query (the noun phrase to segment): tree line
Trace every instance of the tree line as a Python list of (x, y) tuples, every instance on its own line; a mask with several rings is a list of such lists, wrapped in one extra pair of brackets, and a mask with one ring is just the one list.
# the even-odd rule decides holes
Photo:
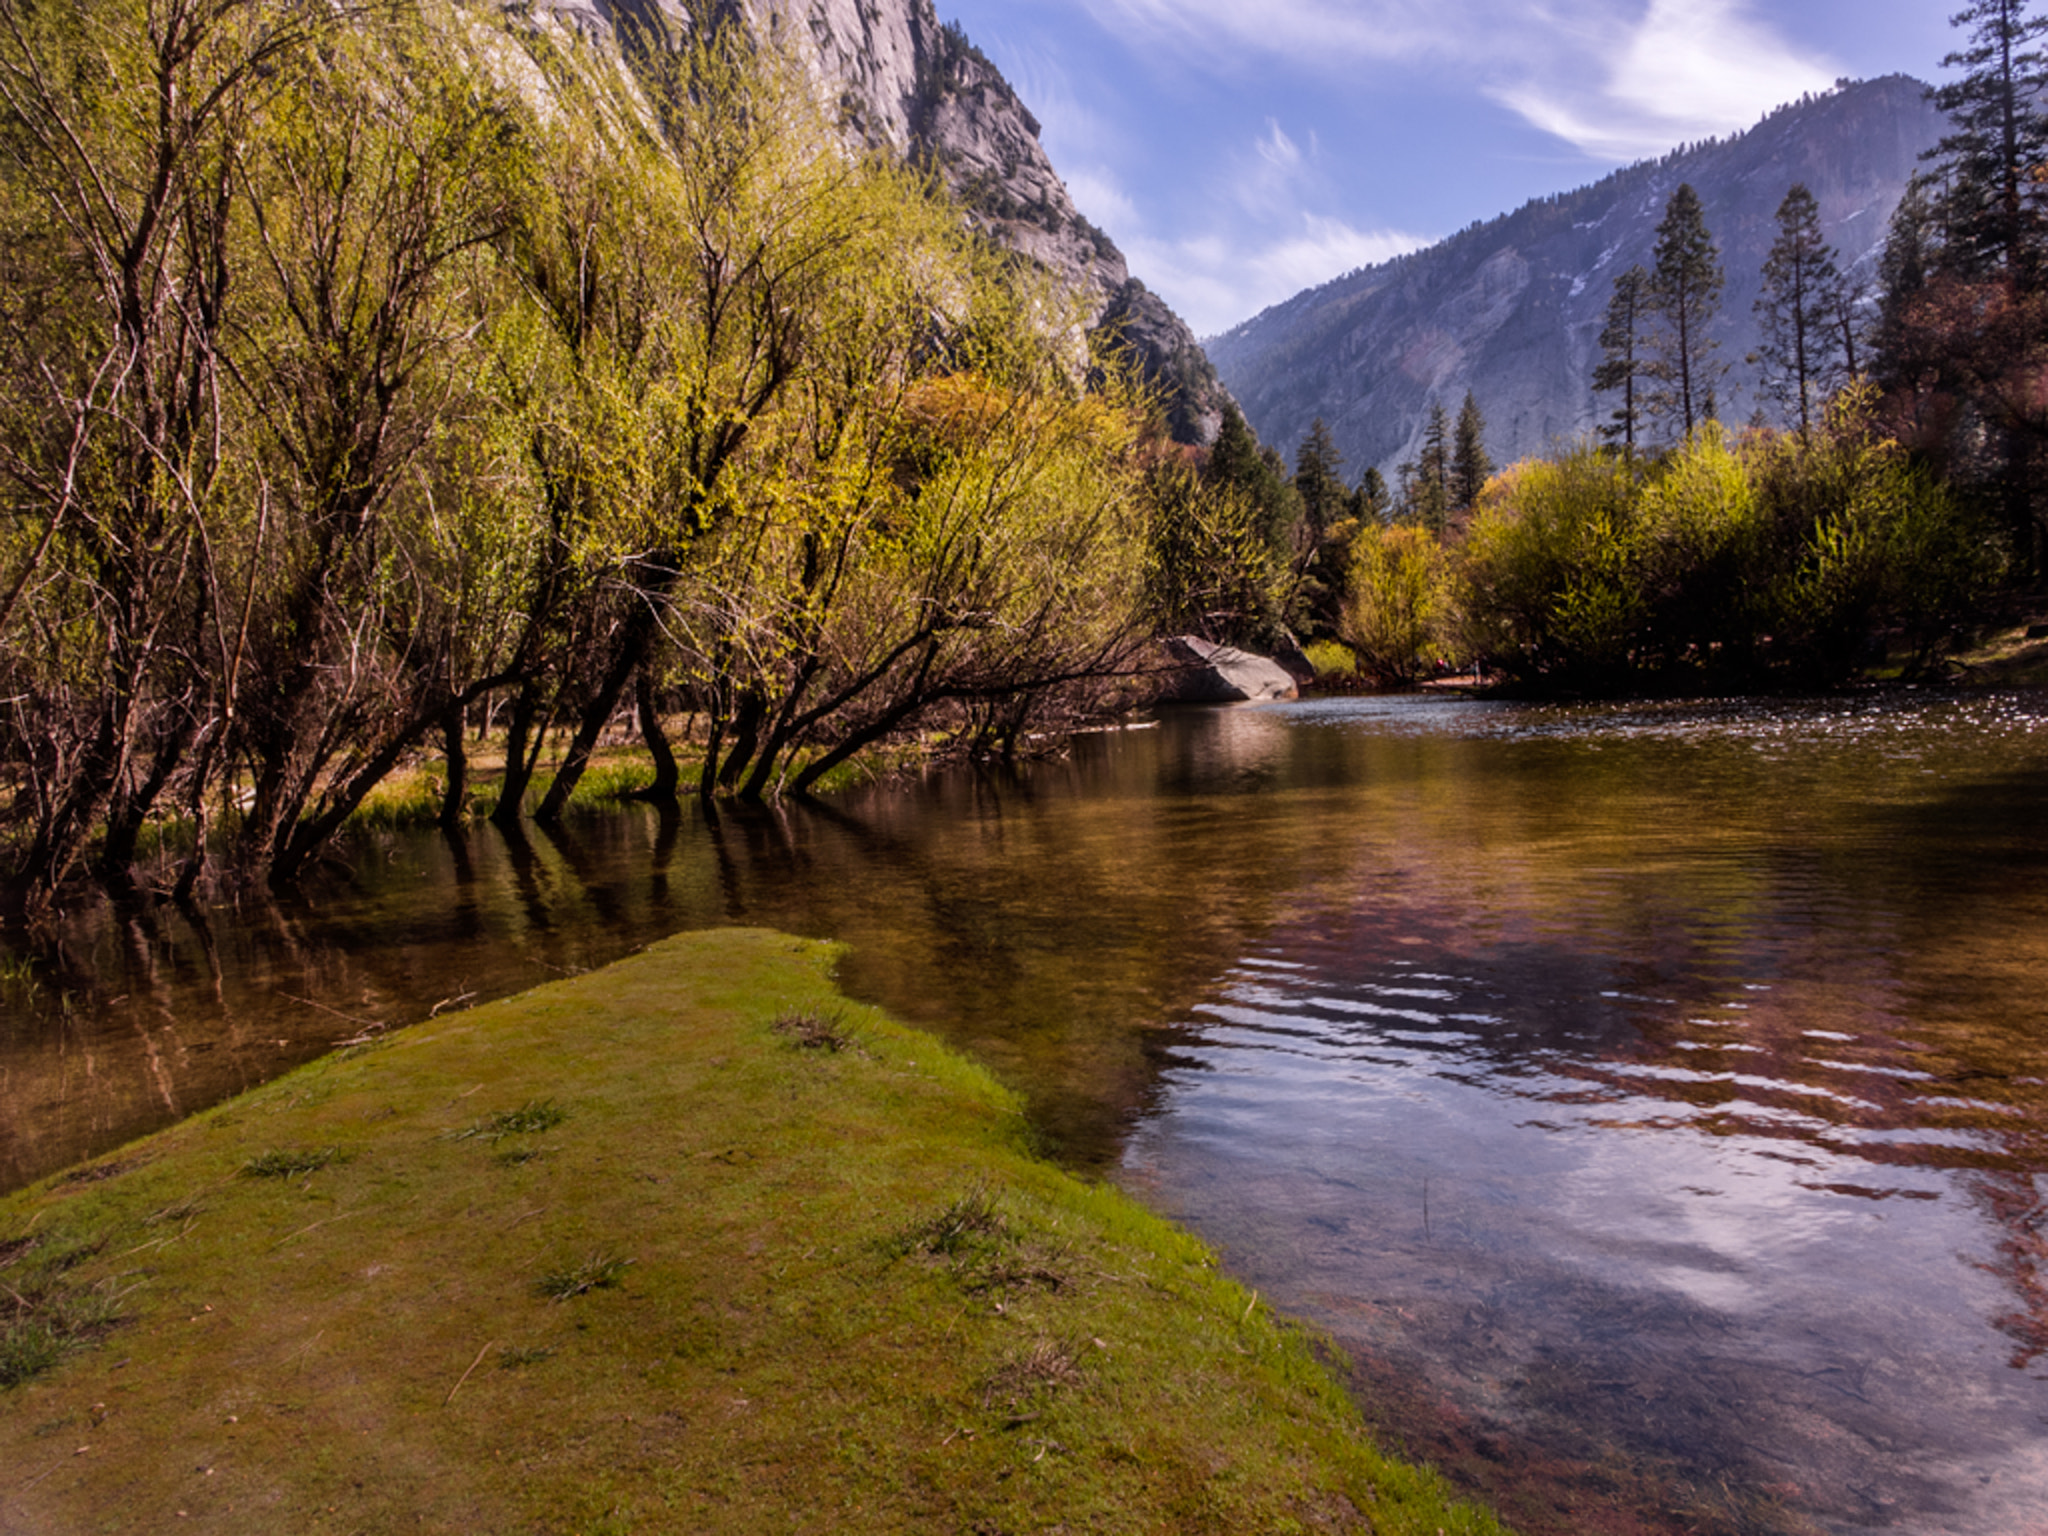
[[(1343, 554), (1321, 556), (1322, 601), (1291, 610), (1304, 632), (1345, 641), (1367, 673), (1398, 683), (1446, 662), (1475, 663), (1520, 686), (1574, 691), (1834, 686), (1886, 652), (1909, 672), (1926, 670), (1999, 599), (2043, 570), (2042, 440), (2048, 437), (2048, 399), (2037, 386), (2048, 360), (2048, 138), (2048, 64), (2038, 43), (2048, 26), (2027, 0), (1977, 0), (1953, 19), (1969, 42), (1943, 62), (1961, 75), (1932, 94), (1954, 124), (1897, 205), (1873, 284), (1843, 267), (1807, 186), (1787, 189), (1763, 266), (1754, 364), (1763, 406), (1740, 433), (1720, 423), (1727, 370), (1712, 332), (1727, 277), (1698, 194), (1681, 184), (1664, 207), (1651, 260), (1613, 279), (1593, 388), (1614, 403), (1587, 443), (1474, 484), (1468, 467), (1484, 463), (1483, 422), (1469, 393), (1454, 435), (1442, 401), (1432, 402), (1418, 461), (1404, 465), (1395, 497), (1370, 470), (1351, 494)], [(1318, 422), (1297, 453), (1303, 487), (1336, 478), (1328, 434)]]
[[(656, 768), (645, 795), (671, 801), (684, 787), (664, 720), (692, 710), (701, 731), (700, 795), (800, 792), (870, 743), (941, 724), (960, 740), (1000, 745), (1126, 676), (1141, 638), (1160, 443), (1143, 401), (1083, 355), (1064, 295), (979, 241), (926, 179), (845, 149), (795, 69), (707, 14), (682, 34), (624, 33), (624, 54), (514, 11), (495, 17), (404, 0), (363, 8), (298, 7), (269, 0), (0, 0), (0, 895), (15, 914), (42, 910), (80, 869), (119, 890), (159, 845), (156, 881), (182, 896), (223, 875), (290, 884), (392, 769), (436, 748), (445, 763), (442, 820), (466, 814), (469, 738), (487, 724), (505, 742), (496, 818), (559, 818), (610, 721), (636, 716)], [(543, 742), (567, 743), (543, 794)]]

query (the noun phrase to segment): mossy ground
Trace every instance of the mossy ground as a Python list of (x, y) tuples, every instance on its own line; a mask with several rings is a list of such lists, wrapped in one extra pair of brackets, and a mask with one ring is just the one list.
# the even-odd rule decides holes
[(1219, 1273), (1205, 1248), (1110, 1188), (1086, 1185), (1032, 1156), (1016, 1100), (978, 1069), (831, 989), (829, 947), (762, 931), (720, 931), (673, 938), (617, 965), (330, 1058), (101, 1161), (0, 1201), (0, 1307), (59, 1325), (54, 1363), (0, 1393), (0, 1531), (685, 1532), (719, 1531), (1494, 1532), (1489, 1516), (1453, 1503), (1435, 1477), (1381, 1459), (1308, 1340)]

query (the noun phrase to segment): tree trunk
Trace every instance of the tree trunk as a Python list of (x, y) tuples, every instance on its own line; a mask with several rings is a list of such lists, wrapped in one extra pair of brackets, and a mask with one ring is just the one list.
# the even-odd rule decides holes
[(636, 710), (639, 728), (653, 763), (654, 777), (651, 783), (633, 794), (633, 798), (673, 807), (679, 802), (679, 770), (673, 750), (659, 714), (653, 682), (648, 668), (642, 666), (636, 680)]
[(442, 829), (452, 829), (460, 825), (467, 792), (467, 762), (464, 740), (466, 708), (457, 700), (451, 700), (444, 712), (441, 723), (444, 742), (445, 778), (443, 797), (437, 823)]
[(489, 819), (502, 828), (515, 827), (521, 819), (525, 794), (531, 780), (539, 749), (539, 738), (544, 738), (544, 724), (538, 734), (535, 729), (540, 715), (540, 684), (529, 679), (521, 687), (512, 704), (507, 731), (504, 768), (499, 797)]
[(583, 710), (570, 749), (534, 816), (536, 822), (544, 825), (558, 821), (585, 769), (604, 727), (613, 717), (628, 679), (645, 664), (653, 636), (653, 608), (651, 598), (635, 608), (622, 629), (611, 666)]

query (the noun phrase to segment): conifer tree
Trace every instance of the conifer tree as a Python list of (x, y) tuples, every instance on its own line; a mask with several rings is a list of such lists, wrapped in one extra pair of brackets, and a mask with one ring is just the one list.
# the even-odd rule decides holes
[(1811, 409), (1816, 397), (1825, 393), (1840, 352), (1841, 339), (1830, 322), (1828, 306), (1841, 281), (1834, 250), (1823, 238), (1818, 203), (1802, 182), (1791, 187), (1776, 214), (1779, 232), (1762, 267), (1763, 290), (1754, 307), (1761, 324), (1762, 343), (1749, 360), (1760, 365), (1762, 392), (1796, 419), (1802, 441), (1810, 437)]
[(1275, 559), (1284, 565), (1291, 558), (1294, 527), (1300, 516), (1300, 504), (1277, 453), (1263, 447), (1237, 406), (1226, 405), (1216, 441), (1210, 450), (1204, 477), (1211, 485), (1234, 486), (1255, 508), (1258, 529)]
[(1343, 596), (1345, 558), (1353, 529), (1351, 497), (1340, 474), (1343, 460), (1324, 422), (1318, 417), (1297, 451), (1294, 485), (1301, 509), (1288, 605), (1288, 618), (1307, 634), (1328, 634), (1335, 629)]
[(1449, 504), (1451, 427), (1448, 414), (1440, 401), (1432, 400), (1425, 425), (1421, 452), (1417, 462), (1402, 465), (1405, 516), (1409, 519), (1439, 534), (1445, 529)]
[(1925, 290), (1939, 251), (1934, 202), (1927, 180), (1917, 175), (1911, 179), (1893, 213), (1879, 263), (1877, 314), (1870, 336), (1873, 374), (1883, 389), (1908, 386), (1922, 370), (1924, 349), (1918, 328), (1911, 323), (1912, 306)]
[(1319, 536), (1346, 515), (1347, 492), (1339, 473), (1343, 460), (1323, 420), (1318, 416), (1297, 450), (1294, 485), (1311, 532)]
[(1592, 375), (1595, 392), (1622, 391), (1622, 402), (1611, 414), (1609, 422), (1597, 428), (1603, 441), (1621, 443), (1625, 462), (1632, 462), (1644, 404), (1637, 381), (1648, 378), (1652, 364), (1646, 350), (1644, 333), (1649, 317), (1649, 273), (1638, 264), (1617, 276), (1599, 341), (1605, 358)]
[(1384, 476), (1376, 466), (1368, 466), (1352, 494), (1353, 515), (1361, 525), (1386, 522), (1391, 508), (1391, 499)]
[(1948, 183), (1943, 206), (1948, 258), (1973, 276), (2000, 271), (2031, 285), (2040, 275), (2044, 228), (2044, 192), (2037, 170), (2048, 158), (2048, 117), (2039, 104), (2048, 88), (2048, 61), (2036, 43), (2048, 30), (2048, 16), (2030, 15), (2034, 0), (1972, 0), (1951, 22), (1969, 33), (1969, 45), (1944, 57), (1943, 66), (1968, 71), (1962, 77), (1931, 92), (1933, 101), (1951, 118), (1954, 128), (1930, 154)]
[(1467, 390), (1456, 424), (1450, 478), (1450, 502), (1458, 510), (1470, 510), (1477, 502), (1481, 492), (1493, 472), (1493, 465), (1484, 446), (1485, 421), (1472, 392)]
[(1711, 361), (1719, 343), (1708, 336), (1708, 327), (1718, 308), (1726, 277), (1718, 250), (1708, 230), (1700, 200), (1689, 183), (1678, 186), (1660, 223), (1648, 294), (1658, 325), (1652, 339), (1658, 388), (1649, 402), (1653, 413), (1676, 420), (1684, 437), (1715, 414), (1715, 385), (1725, 367)]

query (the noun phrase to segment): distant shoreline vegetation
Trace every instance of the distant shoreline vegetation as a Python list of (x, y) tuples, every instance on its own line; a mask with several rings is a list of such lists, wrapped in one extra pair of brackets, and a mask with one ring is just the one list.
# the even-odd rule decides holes
[(2034, 169), (2048, 154), (2048, 65), (2038, 47), (2048, 21), (2022, 0), (1980, 0), (1953, 18), (1968, 43), (1942, 62), (1962, 75), (1929, 95), (1952, 124), (1898, 204), (1875, 276), (1843, 267), (1823, 236), (1818, 202), (1803, 184), (1787, 187), (1761, 273), (1755, 366), (1762, 405), (1739, 429), (1720, 420), (1728, 368), (1712, 336), (1726, 273), (1694, 189), (1681, 184), (1667, 202), (1652, 262), (1614, 275), (1593, 386), (1613, 407), (1592, 440), (1492, 473), (1478, 403), (1468, 394), (1454, 432), (1444, 400), (1432, 400), (1419, 451), (1389, 487), (1374, 469), (1347, 491), (1329, 431), (1318, 420), (1298, 448), (1291, 485), (1276, 457), (1267, 475), (1236, 476), (1266, 525), (1285, 525), (1295, 575), (1278, 613), (1309, 641), (1347, 646), (1364, 678), (1396, 687), (1455, 667), (1525, 695), (1832, 689), (1875, 671), (1910, 679), (1939, 676), (1944, 656), (1989, 629), (2040, 610), (2039, 583), (2048, 566), (2048, 402), (2038, 383), (2048, 359), (2048, 195)]

